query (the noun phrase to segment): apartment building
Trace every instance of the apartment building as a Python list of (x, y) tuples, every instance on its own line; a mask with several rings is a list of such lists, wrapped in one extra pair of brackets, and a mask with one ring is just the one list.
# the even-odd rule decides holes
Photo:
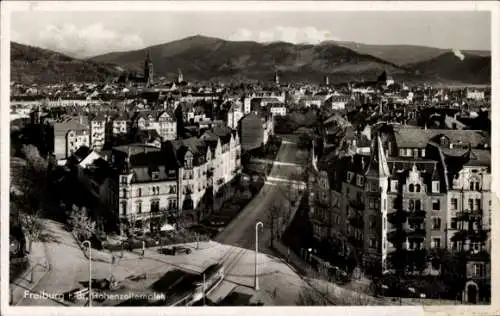
[(244, 114), (242, 110), (241, 109), (241, 105), (236, 103), (233, 103), (227, 112), (226, 118), (227, 124), (228, 127), (234, 130), (236, 130), (241, 119), (243, 118)]
[(158, 113), (151, 111), (142, 111), (136, 113), (132, 120), (132, 127), (136, 128), (140, 131), (145, 130), (155, 130), (159, 134), (163, 141), (172, 140), (177, 139), (177, 125), (176, 121), (173, 117), (173, 114), (166, 111), (162, 111)]
[(84, 124), (82, 117), (65, 117), (58, 120), (53, 123), (54, 135), (54, 154), (57, 159), (65, 159), (72, 155), (76, 150), (82, 146), (90, 147), (90, 130), (88, 125)]
[(178, 214), (178, 187), (179, 171), (173, 157), (169, 156), (169, 153), (155, 147), (139, 144), (132, 144), (113, 148), (112, 153), (112, 162), (120, 170), (118, 186), (120, 230), (123, 235), (128, 228), (133, 231), (150, 232), (159, 231), (163, 225), (169, 222), (169, 218), (175, 218)]
[(243, 150), (249, 150), (257, 148), (264, 145), (268, 142), (269, 138), (274, 132), (274, 125), (272, 116), (264, 113), (260, 114), (255, 113), (251, 113), (243, 117), (240, 121), (240, 125), (241, 145)]
[[(337, 227), (362, 256), (363, 266), (377, 266), (383, 271), (394, 270), (394, 253), (399, 249), (411, 252), (444, 248), (454, 251), (465, 251), (470, 255), (468, 267), (479, 272), (466, 272), (481, 277), (489, 273), (489, 260), (479, 260), (476, 256), (489, 252), (490, 208), (490, 155), (488, 137), (478, 131), (433, 130), (400, 127), (391, 132), (377, 133), (370, 155), (355, 154), (347, 157), (335, 158), (322, 157), (318, 163), (317, 182), (325, 184), (316, 187), (335, 187), (335, 183), (341, 183), (336, 191), (342, 193), (340, 218), (343, 228)], [(327, 233), (319, 231), (326, 221), (331, 228), (337, 220), (313, 216), (313, 225), (316, 237), (325, 237)], [(316, 205), (333, 205), (331, 201), (317, 201)], [(319, 188), (314, 193), (318, 196), (325, 195)]]
[(89, 119), (90, 131), (90, 148), (97, 151), (101, 151), (105, 143), (106, 129), (106, 116), (102, 113), (96, 113), (98, 114), (91, 115)]

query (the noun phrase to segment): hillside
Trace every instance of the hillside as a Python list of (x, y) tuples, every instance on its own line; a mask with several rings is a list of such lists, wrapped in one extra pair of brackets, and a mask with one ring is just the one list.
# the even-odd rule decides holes
[(464, 82), (472, 84), (491, 84), (491, 57), (484, 57), (468, 54), (464, 54), (465, 58), (462, 61), (451, 52), (450, 52), (438, 56), (438, 57), (425, 61), (409, 65), (408, 67), (417, 73), (439, 81), (453, 81)]
[[(362, 44), (354, 42), (335, 42), (337, 45), (349, 48), (361, 54), (367, 54), (382, 59), (400, 66), (417, 63), (432, 59), (438, 57), (438, 56), (451, 51), (451, 49), (443, 49), (431, 47), (411, 45), (378, 45)], [(474, 51), (461, 51), (467, 55), (474, 55), (482, 57), (491, 57), (491, 51), (484, 51), (476, 50)]]
[(68, 81), (80, 82), (97, 80), (103, 81), (111, 77), (116, 76), (119, 72), (115, 67), (111, 65), (84, 60), (80, 60), (52, 51), (22, 44), (11, 42), (11, 81), (27, 83), (54, 83)]
[[(193, 36), (185, 39), (164, 44), (150, 47), (156, 75), (174, 78), (178, 68), (182, 69), (184, 76), (187, 80), (206, 80), (222, 78), (245, 79), (268, 81), (272, 79), (276, 70), (285, 81), (321, 81), (325, 75), (330, 75), (330, 81), (361, 80), (374, 80), (385, 69), (394, 74), (406, 72), (402, 68), (378, 58), (369, 55), (359, 54), (350, 49), (330, 43), (318, 45), (297, 45), (280, 42), (265, 44), (254, 42), (233, 42), (220, 39), (198, 36)], [(128, 52), (114, 53), (93, 57), (92, 61), (116, 64), (137, 71), (141, 71), (147, 49)]]

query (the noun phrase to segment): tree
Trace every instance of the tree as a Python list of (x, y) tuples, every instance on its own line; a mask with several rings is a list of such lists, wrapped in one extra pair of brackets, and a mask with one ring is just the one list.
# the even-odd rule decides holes
[(11, 203), (11, 217), (16, 218), (29, 239), (28, 246), (28, 251), (31, 252), (32, 242), (38, 240), (41, 234), (43, 227), (41, 220), (42, 212), (46, 203), (48, 179), (48, 164), (46, 160), (41, 157), (36, 147), (32, 145), (23, 145), (21, 151), (25, 159), (25, 163), (11, 174), (11, 186), (17, 187), (16, 194), (12, 194)]
[(268, 217), (268, 221), (269, 219), (271, 234), (270, 245), (271, 249), (273, 246), (273, 242), (276, 236), (276, 235), (280, 234), (282, 226), (281, 225), (280, 221), (282, 217), (283, 211), (283, 207), (279, 204), (274, 204), (269, 208)]
[(80, 240), (86, 240), (91, 239), (96, 230), (96, 222), (91, 220), (88, 216), (87, 208), (81, 207), (73, 206), (70, 217), (70, 222), (72, 226), (75, 233)]

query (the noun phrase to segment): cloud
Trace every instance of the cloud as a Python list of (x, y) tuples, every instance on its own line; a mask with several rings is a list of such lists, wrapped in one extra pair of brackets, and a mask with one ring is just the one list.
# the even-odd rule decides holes
[(38, 32), (34, 37), (29, 40), (24, 40), (17, 34), (13, 34), (13, 41), (15, 36), (22, 42), (63, 53), (71, 56), (80, 58), (94, 56), (100, 54), (109, 52), (139, 49), (144, 46), (142, 38), (136, 34), (122, 34), (106, 28), (101, 24), (93, 24), (83, 28), (77, 28), (74, 24), (54, 25), (47, 26)]
[(331, 32), (327, 30), (318, 29), (312, 26), (300, 28), (294, 27), (278, 26), (271, 29), (257, 31), (253, 31), (246, 29), (240, 29), (231, 35), (229, 39), (233, 41), (245, 41), (268, 42), (277, 42), (279, 41), (297, 44), (301, 43), (314, 44), (318, 44), (325, 41), (334, 40), (340, 40), (332, 36)]
[(453, 49), (452, 51), (456, 57), (460, 59), (462, 62), (465, 58), (465, 56), (464, 53), (463, 55), (461, 51), (457, 49)]

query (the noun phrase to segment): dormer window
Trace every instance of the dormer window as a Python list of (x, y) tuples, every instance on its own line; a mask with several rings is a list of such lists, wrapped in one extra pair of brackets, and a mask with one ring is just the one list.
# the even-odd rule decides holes
[(439, 193), (440, 191), (439, 181), (432, 181), (432, 193)]

